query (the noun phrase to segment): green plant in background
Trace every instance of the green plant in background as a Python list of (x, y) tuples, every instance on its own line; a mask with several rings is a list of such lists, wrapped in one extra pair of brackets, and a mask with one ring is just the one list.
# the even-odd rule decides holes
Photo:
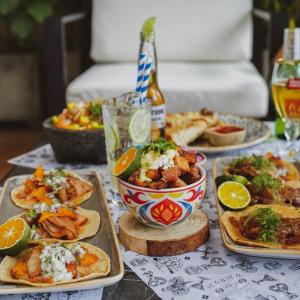
[(9, 29), (14, 36), (21, 41), (27, 39), (31, 34), (34, 28), (35, 23), (42, 23), (49, 16), (53, 15), (53, 8), (51, 2), (46, 0), (0, 0), (0, 18), (1, 22), (7, 22)]
[(299, 26), (300, 20), (300, 1), (298, 0), (255, 0), (255, 6), (270, 11), (277, 13), (286, 13), (291, 19), (295, 19)]

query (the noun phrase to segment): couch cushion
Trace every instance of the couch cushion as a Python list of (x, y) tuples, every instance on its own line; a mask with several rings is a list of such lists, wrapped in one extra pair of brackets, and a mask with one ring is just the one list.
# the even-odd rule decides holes
[(157, 16), (156, 35), (158, 56), (160, 61), (214, 61), (218, 60), (225, 61), (242, 61), (247, 60), (251, 57), (252, 45), (252, 19), (251, 14), (252, 0), (190, 0), (186, 1), (180, 0), (128, 0), (124, 1), (116, 0), (94, 0), (92, 14), (92, 40), (91, 57), (97, 62), (113, 62), (136, 61), (139, 47), (139, 34), (143, 21), (150, 16)]
[[(259, 117), (265, 116), (268, 109), (268, 91), (266, 83), (249, 61), (242, 63), (160, 63), (158, 78), (160, 87), (165, 97), (167, 105), (167, 110), (171, 112), (192, 111), (206, 107), (217, 111)], [(101, 64), (95, 65), (74, 80), (69, 86), (67, 90), (67, 100), (77, 101), (99, 97), (105, 98), (117, 96), (125, 92), (131, 91), (135, 89), (136, 68), (136, 64), (125, 63), (121, 64)]]

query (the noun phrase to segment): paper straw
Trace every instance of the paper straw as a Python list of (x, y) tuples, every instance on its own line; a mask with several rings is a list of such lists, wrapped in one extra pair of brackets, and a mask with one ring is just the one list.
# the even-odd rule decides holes
[(148, 89), (148, 84), (151, 70), (152, 62), (151, 58), (148, 58), (147, 63), (145, 65), (144, 72), (141, 89), (140, 94), (140, 102), (142, 103), (146, 102), (146, 98)]
[(137, 93), (141, 93), (141, 91), (143, 79), (145, 64), (147, 60), (147, 57), (145, 53), (140, 53), (139, 60), (138, 69), (137, 84), (136, 91)]

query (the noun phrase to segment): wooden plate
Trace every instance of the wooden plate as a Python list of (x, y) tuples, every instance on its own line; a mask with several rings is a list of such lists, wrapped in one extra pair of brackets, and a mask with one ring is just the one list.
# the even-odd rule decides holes
[[(79, 282), (42, 288), (38, 287), (32, 287), (24, 285), (18, 285), (2, 282), (0, 284), (0, 294), (19, 294), (28, 293), (65, 291), (89, 289), (102, 287), (116, 283), (123, 277), (124, 273), (123, 259), (121, 255), (118, 241), (105, 196), (101, 178), (100, 178), (96, 172), (89, 170), (87, 171), (82, 170), (74, 172), (93, 183), (94, 191), (90, 199), (80, 205), (83, 208), (96, 210), (100, 213), (101, 221), (100, 228), (95, 236), (81, 240), (90, 243), (104, 250), (110, 258), (111, 262), (111, 273), (105, 277)], [(11, 190), (17, 186), (21, 185), (24, 180), (28, 175), (21, 175), (23, 176), (10, 177), (5, 184), (0, 197), (0, 225), (8, 218), (21, 213), (23, 210), (15, 206), (11, 200), (10, 196)]]
[(250, 118), (231, 115), (222, 115), (220, 114), (218, 118), (226, 123), (242, 127), (246, 129), (246, 135), (245, 139), (243, 143), (237, 145), (221, 146), (214, 146), (210, 144), (206, 141), (200, 139), (188, 145), (188, 148), (206, 153), (217, 153), (230, 151), (235, 150), (242, 149), (258, 144), (266, 140), (270, 136), (271, 132), (268, 126), (263, 122)]
[[(256, 256), (263, 257), (282, 258), (289, 259), (300, 259), (300, 250), (294, 250), (280, 249), (274, 248), (274, 249), (259, 247), (254, 247), (243, 245), (238, 244), (231, 240), (226, 231), (220, 220), (222, 215), (223, 215), (224, 211), (223, 207), (220, 205), (217, 194), (217, 188), (214, 182), (214, 191), (220, 227), (221, 234), (225, 247), (230, 250), (234, 252), (246, 255)], [(213, 161), (213, 167), (212, 171), (213, 175), (213, 180), (218, 176), (223, 175), (224, 167), (228, 165), (235, 157), (224, 157), (222, 158), (218, 158)]]

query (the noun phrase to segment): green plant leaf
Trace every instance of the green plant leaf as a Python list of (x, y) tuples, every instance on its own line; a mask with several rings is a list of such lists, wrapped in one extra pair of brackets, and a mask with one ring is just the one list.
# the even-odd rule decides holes
[(32, 31), (33, 27), (32, 21), (30, 19), (26, 14), (22, 13), (19, 13), (15, 15), (10, 19), (10, 28), (13, 33), (20, 39), (24, 40), (25, 39), (29, 36)]
[(45, 19), (46, 18), (52, 15), (53, 11), (53, 10), (50, 4), (47, 2), (43, 0), (33, 0), (27, 2), (27, 13), (36, 21), (40, 23), (42, 23)]
[(0, 14), (3, 15), (7, 15), (15, 10), (18, 4), (19, 0), (0, 0)]

